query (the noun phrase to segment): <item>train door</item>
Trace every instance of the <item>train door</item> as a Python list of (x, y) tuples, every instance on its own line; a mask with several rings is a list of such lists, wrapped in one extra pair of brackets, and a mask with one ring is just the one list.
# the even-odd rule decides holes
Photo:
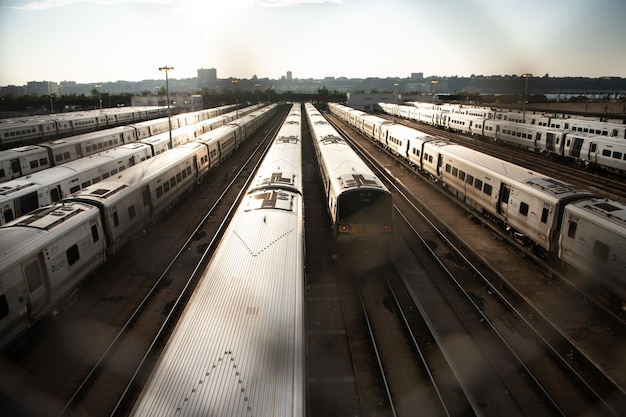
[[(17, 177), (22, 176), (21, 168), (20, 164), (19, 159), (12, 159), (14, 160), (10, 160), (11, 170), (13, 174), (8, 179)], [(17, 173), (18, 175), (15, 174)]]
[(550, 152), (554, 152), (555, 150), (555, 137), (554, 133), (547, 133), (546, 136), (546, 149)]
[(511, 186), (509, 184), (501, 183), (500, 187), (499, 198), (497, 204), (497, 212), (502, 215), (506, 217), (508, 209), (508, 204), (510, 197)]
[(580, 158), (581, 150), (581, 149), (583, 145), (584, 139), (580, 138), (575, 138), (571, 148), (570, 156), (574, 157), (578, 159)]
[(38, 253), (37, 255), (21, 263), (22, 274), (28, 295), (28, 308), (30, 317), (34, 317), (42, 313), (45, 308), (50, 302), (50, 293), (49, 282), (45, 274), (46, 269), (41, 257)]
[(147, 218), (152, 218), (153, 214), (153, 207), (151, 202), (150, 191), (148, 186), (144, 186), (141, 191), (143, 207), (144, 215), (148, 213)]
[(442, 173), (441, 174), (441, 170), (443, 163), (443, 155), (440, 153), (438, 153), (437, 165), (436, 170), (438, 176), (441, 177)]

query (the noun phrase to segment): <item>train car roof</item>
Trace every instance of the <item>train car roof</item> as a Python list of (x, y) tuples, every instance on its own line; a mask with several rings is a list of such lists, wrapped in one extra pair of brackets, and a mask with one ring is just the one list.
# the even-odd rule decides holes
[[(51, 236), (51, 230), (61, 230), (66, 224), (67, 220), (80, 216), (96, 217), (100, 214), (95, 207), (85, 204), (75, 202), (73, 203), (61, 203), (41, 208), (18, 218), (0, 227), (0, 271), (14, 263), (16, 259), (27, 254), (32, 254), (32, 251), (25, 248), (41, 248), (58, 238), (57, 234)], [(71, 223), (70, 228), (76, 223)]]
[(610, 200), (600, 198), (584, 200), (569, 204), (567, 210), (581, 217), (596, 222), (600, 222), (604, 228), (609, 229), (625, 238), (626, 238), (626, 204)]

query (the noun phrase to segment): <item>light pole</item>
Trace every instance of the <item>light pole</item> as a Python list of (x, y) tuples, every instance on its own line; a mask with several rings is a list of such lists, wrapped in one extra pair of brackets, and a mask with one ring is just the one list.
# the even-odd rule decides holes
[(432, 102), (432, 108), (434, 111), (435, 93), (436, 85), (438, 84), (438, 80), (431, 80), (432, 90), (433, 95)]
[(53, 113), (54, 113), (53, 104), (53, 96), (54, 94), (52, 92), (50, 81), (48, 81), (48, 87), (50, 99), (50, 103), (51, 107), (50, 112)]
[(528, 78), (532, 77), (532, 74), (528, 73), (525, 73), (521, 75), (524, 79), (525, 77), (525, 87), (523, 101), (523, 123), (525, 123), (525, 110), (527, 98), (527, 94)]
[(238, 79), (233, 79), (230, 81), (234, 84), (235, 88), (235, 96), (236, 102), (238, 105)]
[(392, 84), (394, 85), (394, 104), (397, 104), (397, 87), (400, 85), (397, 83)]
[(100, 89), (102, 86), (102, 84), (96, 84), (95, 86), (96, 90), (98, 93), (99, 101), (100, 111), (101, 115), (103, 111), (102, 106), (102, 99)]
[(172, 67), (165, 66), (163, 67), (159, 67), (159, 71), (165, 71), (166, 81), (166, 88), (167, 106), (168, 116), (169, 138), (169, 143), (170, 149), (173, 148), (172, 134), (171, 117), (170, 107), (169, 86), (168, 71), (175, 69)]
[(256, 92), (257, 98), (257, 103), (260, 103), (259, 94), (259, 87), (262, 85), (258, 83), (255, 83)]

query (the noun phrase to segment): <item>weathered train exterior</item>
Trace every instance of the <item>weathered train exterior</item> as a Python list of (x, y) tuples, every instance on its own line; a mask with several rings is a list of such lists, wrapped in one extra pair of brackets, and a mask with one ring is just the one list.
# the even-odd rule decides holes
[(302, 134), (300, 104), (295, 104), (292, 108), (255, 175), (179, 320), (132, 411), (132, 416), (191, 416), (204, 415), (227, 416), (281, 416), (300, 417), (306, 415), (306, 398), (304, 294), (304, 274), (305, 262), (301, 151)]

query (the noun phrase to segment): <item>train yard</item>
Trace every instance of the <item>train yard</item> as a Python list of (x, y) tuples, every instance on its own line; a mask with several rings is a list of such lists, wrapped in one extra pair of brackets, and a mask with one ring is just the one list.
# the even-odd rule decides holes
[[(306, 257), (305, 280), (306, 352), (305, 389), (306, 415), (412, 416), (418, 410), (425, 415), (483, 416), (626, 415), (626, 361), (624, 357), (625, 312), (597, 286), (577, 280), (578, 274), (548, 263), (515, 239), (472, 213), (444, 189), (337, 118), (324, 114), (358, 152), (393, 195), (393, 234), (386, 252), (361, 243), (344, 249), (329, 226), (324, 191), (308, 125), (303, 123), (302, 173), (305, 220)], [(248, 140), (229, 159), (207, 175), (192, 193), (167, 213), (167, 221), (154, 222), (154, 228), (144, 230), (75, 291), (68, 306), (59, 308), (55, 317), (40, 323), (2, 358), (1, 407), (10, 414), (41, 416), (128, 416), (183, 307), (208, 261), (257, 163), (280, 125), (276, 118)], [(606, 172), (596, 175), (572, 166), (558, 166), (545, 174), (587, 187), (617, 201), (625, 201), (626, 193), (619, 179)], [(507, 148), (497, 156), (541, 173), (550, 159)], [(483, 153), (495, 152), (489, 144), (419, 124), (417, 128), (433, 135), (464, 140), (464, 146), (478, 145)]]

